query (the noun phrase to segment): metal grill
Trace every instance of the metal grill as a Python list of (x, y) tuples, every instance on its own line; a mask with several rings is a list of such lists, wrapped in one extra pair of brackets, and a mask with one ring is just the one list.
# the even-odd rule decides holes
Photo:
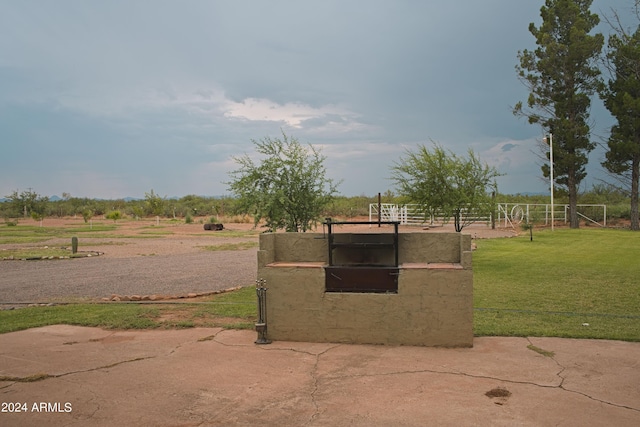
[[(396, 293), (398, 289), (398, 222), (334, 222), (329, 217), (325, 223), (328, 229), (328, 256), (329, 264), (325, 269), (325, 290), (329, 292)], [(394, 226), (394, 233), (333, 233), (333, 225), (339, 225), (353, 224), (390, 224)]]

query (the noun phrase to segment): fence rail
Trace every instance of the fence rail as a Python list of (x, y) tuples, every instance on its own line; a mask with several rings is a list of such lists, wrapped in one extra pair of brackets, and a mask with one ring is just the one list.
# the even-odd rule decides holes
[[(516, 226), (522, 222), (537, 223), (543, 223), (548, 226), (551, 222), (551, 204), (529, 204), (507, 203), (497, 203), (496, 217), (497, 223), (507, 226)], [(606, 205), (602, 204), (578, 204), (576, 207), (578, 216), (587, 222), (606, 228), (607, 214)], [(556, 204), (553, 208), (553, 212), (554, 222), (561, 222), (565, 224), (569, 222), (570, 212), (570, 206), (567, 204)]]
[[(449, 222), (452, 218), (447, 217), (442, 213), (437, 211), (431, 212), (420, 205), (416, 204), (396, 205), (398, 204), (369, 204), (369, 221), (376, 221), (379, 217), (381, 221), (397, 221), (404, 225), (416, 225), (420, 226), (429, 225), (441, 225)], [(477, 222), (485, 222), (490, 223), (491, 216), (479, 214), (470, 210), (464, 210), (462, 214), (462, 223)]]
[[(400, 205), (384, 203), (379, 205), (372, 202), (369, 206), (369, 221), (374, 221), (378, 218), (382, 221), (397, 221), (404, 225), (441, 225), (453, 220), (437, 212), (432, 213), (421, 205), (415, 204)], [(495, 218), (497, 224), (506, 227), (515, 227), (522, 223), (543, 223), (548, 226), (551, 221), (551, 204), (496, 203)], [(606, 228), (607, 211), (605, 204), (580, 204), (576, 206), (578, 216), (587, 222)], [(569, 220), (570, 208), (568, 204), (556, 204), (553, 208), (554, 223), (561, 222), (566, 224)], [(492, 222), (492, 215), (477, 214), (470, 210), (463, 212), (463, 222), (485, 222), (490, 226)]]

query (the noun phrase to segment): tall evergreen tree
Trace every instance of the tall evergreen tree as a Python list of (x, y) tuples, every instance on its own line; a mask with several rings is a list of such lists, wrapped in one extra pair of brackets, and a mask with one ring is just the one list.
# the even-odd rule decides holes
[[(595, 143), (591, 142), (589, 119), (591, 96), (602, 86), (597, 61), (604, 42), (603, 34), (589, 34), (599, 22), (599, 16), (590, 12), (591, 0), (547, 0), (540, 11), (542, 23), (538, 29), (533, 22), (529, 26), (529, 30), (536, 40), (537, 47), (534, 51), (524, 50), (518, 53), (519, 64), (515, 67), (520, 79), (530, 92), (526, 107), (519, 101), (514, 108), (514, 115), (528, 117), (529, 123), (541, 125), (545, 130), (553, 133), (554, 166), (555, 184), (565, 186), (569, 195), (571, 228), (578, 228), (577, 202), (579, 185), (586, 175), (585, 167), (588, 162), (588, 153), (595, 148)], [(544, 165), (542, 169), (544, 177), (549, 177), (549, 165)]]
[[(611, 73), (611, 77), (606, 89), (602, 91), (601, 95), (606, 107), (618, 122), (612, 126), (608, 142), (608, 150), (606, 154), (606, 160), (601, 164), (611, 173), (619, 176), (620, 180), (629, 188), (631, 197), (630, 217), (631, 221), (631, 229), (636, 231), (640, 229), (638, 207), (640, 172), (640, 24), (634, 33), (627, 32), (621, 25), (614, 26), (615, 33), (609, 37), (606, 63)], [(636, 2), (636, 12), (639, 7)]]

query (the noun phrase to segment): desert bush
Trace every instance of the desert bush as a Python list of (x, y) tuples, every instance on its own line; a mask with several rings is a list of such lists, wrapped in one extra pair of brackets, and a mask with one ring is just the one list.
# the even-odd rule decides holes
[(82, 216), (85, 223), (86, 223), (92, 218), (94, 213), (93, 212), (91, 209), (85, 208), (86, 209), (82, 210)]
[(630, 204), (616, 204), (614, 205), (607, 205), (607, 219), (613, 220), (626, 219), (630, 219)]
[(9, 227), (13, 227), (18, 225), (18, 219), (14, 219), (6, 218), (3, 220), (5, 221), (5, 225)]
[(109, 212), (105, 215), (106, 220), (107, 219), (111, 219), (115, 222), (123, 217), (122, 212), (118, 210), (114, 210)]

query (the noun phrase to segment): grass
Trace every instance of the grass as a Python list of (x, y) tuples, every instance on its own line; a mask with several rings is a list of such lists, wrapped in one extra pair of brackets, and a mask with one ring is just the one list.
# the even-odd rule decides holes
[(258, 247), (258, 241), (251, 241), (249, 242), (225, 243), (217, 245), (200, 246), (203, 250), (210, 251), (225, 251), (244, 250), (253, 248)]
[(33, 225), (21, 225), (9, 227), (4, 224), (0, 226), (0, 244), (37, 243), (44, 242), (53, 239), (70, 239), (75, 236), (81, 239), (94, 238), (112, 238), (116, 239), (137, 238), (160, 238), (174, 233), (167, 231), (160, 230), (156, 232), (147, 231), (143, 231), (133, 234), (117, 234), (119, 224), (95, 224), (90, 227), (89, 225), (78, 227), (41, 227)]
[(555, 353), (552, 351), (548, 351), (533, 345), (528, 345), (527, 348), (533, 351), (546, 357), (550, 357), (551, 358), (555, 356)]
[[(162, 236), (171, 235), (175, 234), (171, 231), (165, 230), (154, 230), (152, 231), (141, 231), (140, 234), (141, 235), (149, 237), (150, 236)], [(138, 237), (140, 236), (135, 236)]]
[[(248, 230), (225, 230), (227, 229), (219, 231), (214, 231), (206, 232), (209, 234), (203, 234), (206, 236), (213, 237), (211, 236), (220, 237), (234, 238), (241, 237), (249, 237), (258, 236), (262, 232), (256, 229)], [(204, 235), (199, 233), (200, 234), (190, 234), (194, 236), (202, 237)]]
[(14, 310), (0, 311), (0, 332), (4, 333), (42, 326), (57, 324), (64, 324), (101, 327), (109, 329), (142, 329), (156, 326), (152, 319), (155, 308), (146, 306), (124, 305), (71, 304), (51, 307), (31, 307)]
[(0, 259), (5, 258), (24, 259), (48, 257), (68, 257), (73, 254), (70, 250), (59, 248), (55, 248), (35, 247), (32, 248), (0, 250)]
[(479, 240), (474, 255), (474, 331), (475, 335), (526, 336), (547, 336), (581, 338), (599, 338), (640, 341), (640, 265), (637, 261), (640, 251), (640, 234), (622, 230), (584, 228), (577, 230), (534, 231), (534, 242), (529, 241), (529, 234), (510, 239)]
[(38, 307), (30, 307), (13, 310), (0, 311), (0, 333), (4, 333), (55, 324), (64, 324), (97, 327), (108, 329), (146, 329), (169, 328), (187, 328), (196, 326), (221, 327), (240, 329), (252, 329), (257, 315), (255, 288), (248, 287), (232, 292), (214, 295), (196, 304), (185, 303), (167, 304), (133, 304), (111, 303), (101, 304), (81, 303), (65, 305)]
[(4, 225), (0, 225), (0, 244), (31, 243), (43, 242), (55, 238), (66, 238), (71, 239), (71, 237), (78, 235), (84, 238), (95, 238), (114, 237), (118, 235), (108, 235), (104, 233), (117, 230), (117, 225), (101, 225), (97, 225), (82, 227), (41, 227), (33, 225), (21, 225), (10, 227)]

